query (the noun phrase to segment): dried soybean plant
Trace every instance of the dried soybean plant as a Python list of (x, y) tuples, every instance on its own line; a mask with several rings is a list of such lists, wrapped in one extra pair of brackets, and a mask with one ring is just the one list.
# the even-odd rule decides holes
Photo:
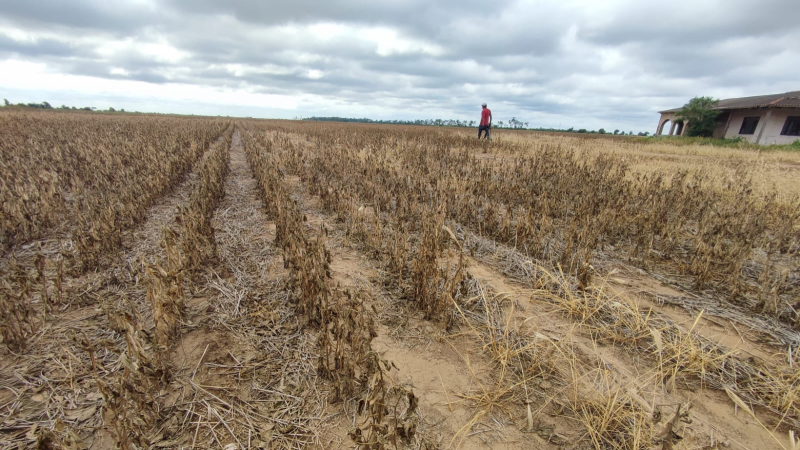
[(448, 260), (442, 268), (441, 256), (444, 251), (444, 244), (450, 236), (445, 229), (443, 214), (437, 214), (430, 220), (422, 225), (420, 240), (416, 254), (412, 254), (411, 297), (423, 312), (425, 319), (440, 321), (445, 329), (449, 329), (453, 322), (455, 311), (454, 307), (458, 291), (465, 276), (465, 261), (463, 252), (459, 252), (455, 270), (451, 274)]
[[(287, 151), (286, 164), (318, 194), (324, 207), (344, 223), (349, 235), (362, 243), (381, 261), (405, 261), (405, 254), (422, 254), (411, 242), (422, 243), (431, 207), (446, 205), (446, 218), (455, 225), (513, 248), (523, 273), (537, 277), (530, 281), (569, 316), (582, 323), (593, 339), (656, 355), (653, 360), (665, 385), (701, 383), (719, 389), (726, 387), (753, 404), (763, 406), (794, 426), (798, 416), (795, 392), (798, 379), (783, 368), (751, 363), (652, 313), (597, 291), (592, 259), (611, 256), (625, 258), (651, 270), (687, 274), (692, 281), (684, 288), (712, 292), (719, 298), (755, 306), (794, 324), (797, 320), (791, 301), (798, 288), (797, 265), (798, 239), (792, 232), (798, 220), (798, 202), (778, 203), (775, 198), (754, 196), (748, 182), (712, 187), (705, 173), (636, 174), (615, 154), (589, 158), (586, 153), (550, 146), (527, 148), (509, 143), (497, 152), (515, 153), (515, 158), (481, 159), (474, 154), (485, 151), (445, 133), (364, 128), (357, 133), (296, 125), (316, 147), (310, 152)], [(632, 396), (612, 386), (604, 390), (580, 395), (565, 403), (582, 422), (598, 446), (647, 445), (652, 430)], [(404, 264), (393, 262), (391, 275), (402, 281)], [(593, 371), (588, 369), (576, 372), (583, 378)], [(463, 246), (474, 253), (471, 242)], [(427, 256), (428, 268), (434, 258)]]
[(363, 417), (363, 422), (349, 434), (359, 448), (368, 449), (396, 448), (399, 441), (408, 442), (413, 439), (416, 427), (416, 398), (410, 390), (402, 390), (402, 395), (398, 395), (399, 390), (388, 383), (388, 363), (383, 367), (369, 345), (376, 334), (374, 320), (359, 294), (331, 286), (330, 255), (324, 242), (325, 228), (321, 229), (316, 239), (312, 240), (306, 235), (303, 216), (280, 179), (280, 172), (274, 158), (264, 150), (271, 151), (273, 143), (262, 135), (256, 138), (245, 132), (243, 141), (268, 211), (276, 223), (276, 241), (283, 248), (285, 263), (290, 272), (288, 286), (296, 299), (298, 313), (304, 315), (307, 324), (317, 329), (319, 353), (318, 372), (333, 383), (333, 400), (339, 402), (355, 397), (359, 398), (356, 414)]
[[(401, 217), (382, 212), (382, 208), (392, 209), (392, 205), (401, 202), (392, 198), (399, 191), (379, 183), (390, 179), (392, 169), (379, 157), (365, 159), (348, 147), (322, 149), (311, 156), (301, 155), (295, 151), (284, 152), (286, 166), (292, 167), (301, 178), (309, 182), (310, 192), (319, 194), (323, 207), (336, 215), (339, 221), (344, 222), (349, 237), (364, 244), (378, 260), (388, 260), (387, 268), (397, 286), (407, 289), (407, 296), (422, 311), (425, 318), (442, 322), (445, 328), (450, 328), (454, 314), (454, 302), (459, 295), (465, 275), (465, 259), (461, 249), (454, 269), (450, 267), (452, 260), (444, 255), (449, 249), (450, 236), (444, 224), (444, 205), (437, 211), (410, 199), (405, 201), (407, 208)], [(409, 246), (408, 225), (420, 229), (417, 245)], [(426, 196), (433, 196), (433, 203), (442, 205), (440, 192), (426, 191)], [(368, 210), (361, 202), (372, 205)], [(353, 176), (354, 172), (369, 176)]]
[(155, 328), (155, 343), (160, 357), (166, 359), (166, 355), (178, 335), (184, 307), (184, 273), (197, 271), (214, 256), (213, 229), (210, 225), (211, 218), (224, 189), (224, 179), (227, 172), (228, 148), (226, 139), (214, 145), (203, 160), (199, 171), (200, 182), (192, 195), (188, 206), (181, 208), (176, 218), (177, 228), (166, 228), (161, 243), (166, 255), (165, 261), (145, 265), (144, 277), (147, 287), (146, 299), (151, 306)]
[(233, 131), (230, 127), (224, 131), (221, 139), (212, 145), (210, 149), (200, 163), (199, 177), (200, 181), (192, 195), (188, 204), (182, 208), (175, 221), (179, 227), (180, 245), (183, 255), (183, 269), (190, 272), (197, 272), (207, 263), (216, 258), (216, 244), (214, 238), (214, 231), (211, 223), (214, 212), (224, 194), (224, 185), (229, 169), (229, 150)]
[[(64, 301), (63, 293), (65, 271), (73, 272), (96, 267), (103, 256), (121, 245), (123, 232), (140, 221), (151, 204), (179, 181), (222, 130), (224, 122), (204, 119), (199, 120), (142, 116), (89, 115), (75, 113), (4, 111), (0, 115), (0, 131), (5, 132), (0, 148), (4, 157), (0, 165), (0, 245), (8, 256), (0, 259), (3, 312), (19, 319), (3, 326), (6, 343), (19, 347), (36, 331), (48, 310)], [(46, 236), (64, 240), (60, 257), (55, 259), (55, 277), (47, 278), (53, 260), (46, 260), (41, 253), (14, 261), (15, 253), (30, 254), (22, 245)], [(50, 294), (48, 283), (54, 284), (55, 295)], [(37, 276), (22, 275), (35, 271)]]
[[(146, 151), (136, 158), (137, 164), (121, 165), (113, 176), (119, 186), (129, 186), (127, 191), (112, 187), (95, 196), (78, 196), (89, 204), (75, 205), (78, 209), (76, 232), (72, 238), (78, 251), (83, 268), (89, 270), (98, 264), (100, 256), (105, 252), (118, 248), (121, 242), (121, 232), (141, 220), (147, 208), (167, 189), (175, 185), (180, 178), (192, 167), (192, 163), (209, 147), (212, 136), (205, 136), (206, 142), (184, 141), (182, 136), (175, 137), (165, 136), (159, 140), (163, 143), (161, 147), (155, 147), (146, 140), (140, 151)], [(159, 139), (155, 135), (148, 139)], [(80, 195), (77, 191), (72, 195)]]
[(167, 255), (166, 268), (159, 263), (146, 265), (144, 278), (147, 285), (146, 298), (152, 310), (153, 320), (155, 327), (155, 343), (159, 354), (166, 358), (166, 354), (177, 336), (184, 311), (183, 262), (177, 247), (178, 236), (174, 230), (168, 228), (164, 230), (164, 236), (162, 243)]
[(366, 363), (365, 358), (371, 352), (370, 343), (376, 334), (374, 320), (364, 309), (364, 305), (359, 296), (348, 291), (343, 292), (336, 290), (335, 294), (336, 300), (325, 313), (325, 319), (318, 338), (318, 343), (320, 350), (318, 370), (321, 375), (333, 381), (334, 387), (333, 401), (339, 402), (350, 398), (358, 392), (366, 377), (370, 375), (365, 369)]
[(36, 334), (43, 325), (45, 315), (44, 306), (36, 304), (35, 279), (21, 266), (13, 258), (8, 262), (7, 273), (0, 272), (0, 309), (3, 319), (0, 323), (0, 328), (2, 332), (3, 342), (10, 348), (18, 351), (24, 349), (29, 338)]
[[(594, 269), (591, 259), (611, 253), (650, 270), (688, 275), (692, 281), (684, 286), (688, 289), (712, 289), (719, 299), (745, 304), (771, 314), (792, 325), (800, 320), (794, 299), (800, 292), (800, 276), (796, 270), (800, 260), (800, 240), (794, 231), (800, 218), (800, 200), (779, 201), (775, 195), (756, 196), (745, 171), (729, 183), (714, 186), (705, 172), (634, 173), (622, 157), (611, 154), (590, 155), (584, 150), (507, 141), (492, 149), (503, 157), (477, 158), (487, 150), (455, 133), (433, 132), (410, 128), (360, 128), (358, 133), (300, 126), (325, 156), (319, 163), (339, 166), (331, 156), (348, 159), (340, 166), (351, 167), (370, 181), (374, 194), (356, 188), (353, 192), (365, 200), (373, 199), (378, 209), (404, 217), (407, 198), (429, 201), (429, 188), (439, 186), (447, 209), (447, 219), (519, 249), (529, 256), (577, 274), (583, 286), (589, 286)], [(373, 158), (381, 164), (368, 164)]]
[(216, 256), (216, 249), (214, 241), (214, 232), (211, 222), (214, 212), (224, 192), (225, 178), (228, 172), (229, 153), (231, 130), (226, 130), (223, 138), (214, 144), (200, 163), (199, 173), (200, 181), (191, 195), (188, 205), (180, 208), (175, 220), (177, 228), (165, 228), (161, 245), (166, 255), (165, 262), (150, 264), (146, 264), (144, 277), (147, 284), (147, 300), (151, 307), (155, 326), (155, 343), (160, 357), (166, 359), (166, 355), (178, 335), (184, 308), (184, 274), (197, 272)]
[(0, 150), (4, 156), (0, 170), (0, 246), (7, 250), (41, 237), (52, 230), (59, 237), (66, 237), (75, 250), (64, 254), (87, 270), (96, 267), (103, 252), (119, 248), (122, 231), (141, 221), (147, 208), (168, 189), (175, 185), (221, 132), (225, 123), (219, 120), (69, 113), (64, 112), (4, 111), (0, 115), (0, 129), (5, 137), (0, 144)]
[[(48, 260), (41, 252), (41, 246), (33, 256), (33, 262), (28, 264), (22, 263), (12, 254), (4, 261), (0, 270), (0, 310), (6, 319), (0, 326), (4, 337), (3, 341), (11, 348), (20, 350), (26, 346), (27, 340), (41, 329), (55, 308), (63, 303), (63, 284), (64, 278), (63, 261), (60, 257), (55, 263), (55, 275), (50, 283), (47, 275), (53, 264), (48, 264)], [(30, 273), (31, 269), (35, 269), (35, 275)], [(51, 296), (51, 286), (55, 293)]]
[(161, 243), (166, 255), (165, 262), (149, 264), (142, 262), (143, 280), (146, 286), (146, 299), (152, 310), (154, 329), (151, 337), (143, 328), (141, 318), (132, 304), (128, 301), (120, 305), (105, 304), (109, 325), (113, 331), (124, 337), (125, 347), (120, 352), (111, 376), (101, 376), (95, 361), (95, 344), (87, 340), (83, 340), (84, 347), (90, 354), (98, 388), (105, 401), (103, 409), (103, 422), (111, 431), (119, 448), (126, 449), (146, 448), (150, 446), (154, 427), (162, 418), (162, 411), (157, 399), (158, 392), (167, 386), (173, 375), (169, 353), (178, 335), (184, 308), (183, 267), (182, 257), (177, 245), (178, 235), (172, 228), (166, 228)]
[(315, 325), (321, 325), (329, 303), (330, 291), (326, 279), (330, 277), (330, 254), (325, 246), (323, 233), (315, 240), (309, 239), (304, 232), (305, 218), (281, 180), (281, 173), (276, 163), (265, 154), (265, 150), (270, 151), (271, 141), (258, 141), (246, 132), (242, 137), (246, 152), (260, 189), (261, 196), (269, 215), (276, 222), (276, 245), (283, 249), (284, 266), (289, 269), (289, 280), (287, 286), (294, 295), (294, 299), (297, 303), (298, 312), (309, 322)]
[(348, 434), (359, 450), (380, 450), (397, 449), (403, 444), (409, 445), (415, 442), (418, 424), (417, 411), (420, 401), (409, 387), (393, 386), (387, 373), (392, 369), (387, 361), (381, 359), (374, 353), (369, 353), (366, 360), (368, 377), (365, 390), (357, 404), (356, 413), (365, 418), (364, 423), (352, 428)]
[[(147, 350), (140, 319), (130, 305), (122, 310), (108, 310), (108, 319), (112, 329), (116, 332), (124, 336), (126, 347), (119, 355), (116, 368), (111, 377), (101, 377), (96, 366), (94, 368), (96, 382), (100, 393), (105, 401), (102, 413), (104, 423), (111, 431), (120, 449), (133, 449), (149, 447), (151, 443), (149, 434), (160, 418), (160, 410), (156, 398), (156, 393), (165, 383), (169, 376), (169, 371), (165, 360), (158, 354)], [(90, 354), (92, 361), (96, 360), (95, 354), (97, 350), (92, 343), (85, 341), (84, 345)]]

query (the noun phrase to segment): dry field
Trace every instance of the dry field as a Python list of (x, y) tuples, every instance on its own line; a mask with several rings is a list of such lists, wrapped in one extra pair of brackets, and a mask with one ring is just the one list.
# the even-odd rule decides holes
[(476, 140), (472, 130), (417, 127), (3, 110), (0, 114), (0, 332), (0, 448), (81, 449), (297, 449), (301, 448), (410, 449), (797, 449), (800, 444), (800, 331), (800, 154), (671, 144), (630, 138), (590, 137), (498, 130), (491, 145)]

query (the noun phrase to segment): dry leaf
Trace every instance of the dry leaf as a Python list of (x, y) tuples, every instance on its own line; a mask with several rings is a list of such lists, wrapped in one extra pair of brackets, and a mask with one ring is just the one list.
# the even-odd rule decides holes
[(38, 423), (34, 423), (26, 434), (25, 436), (27, 440), (31, 441), (35, 441), (37, 439), (37, 435)]
[(78, 422), (81, 422), (90, 418), (96, 413), (97, 407), (93, 405), (88, 407), (73, 410), (69, 410), (65, 412), (65, 417), (70, 420)]
[(528, 430), (532, 432), (533, 426), (533, 418), (531, 409), (530, 404), (526, 404), (527, 410), (527, 420)]
[(670, 376), (666, 383), (666, 389), (668, 393), (673, 393), (677, 390), (676, 381), (676, 377), (677, 376), (674, 375)]
[(629, 396), (644, 410), (651, 415), (653, 412), (653, 410), (649, 404), (636, 392), (635, 388), (631, 388), (628, 392)]
[(649, 330), (657, 349), (659, 355), (663, 353), (664, 348), (661, 333), (660, 331), (651, 327), (650, 326)]
[(751, 416), (755, 417), (754, 413), (747, 403), (746, 403), (737, 395), (733, 391), (727, 387), (724, 387), (725, 391), (729, 397), (738, 407), (748, 412)]

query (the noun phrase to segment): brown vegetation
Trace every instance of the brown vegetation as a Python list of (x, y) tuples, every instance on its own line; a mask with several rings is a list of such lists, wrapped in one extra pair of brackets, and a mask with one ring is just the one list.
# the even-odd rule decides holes
[[(282, 122), (87, 115), (11, 112), (0, 115), (3, 138), (0, 301), (3, 346), (7, 352), (0, 409), (7, 417), (0, 444), (54, 448), (149, 447), (294, 448), (331, 443), (362, 449), (487, 447), (513, 432), (519, 448), (683, 449), (691, 434), (694, 447), (717, 448), (737, 429), (707, 412), (699, 393), (714, 392), (756, 425), (762, 443), (790, 449), (800, 425), (800, 377), (797, 370), (800, 281), (800, 201), (764, 189), (742, 165), (725, 182), (711, 169), (664, 171), (631, 165), (626, 140), (609, 140), (621, 153), (592, 151), (590, 140), (559, 147), (556, 136), (514, 133), (486, 145), (456, 130)], [(428, 331), (413, 339), (450, 348), (470, 385), (456, 391), (447, 379), (439, 378), (446, 404), (431, 404), (424, 386), (397, 378), (408, 373), (375, 347), (388, 326), (394, 335), (413, 336), (412, 323)], [(219, 233), (230, 209), (243, 208), (243, 192), (229, 180), (232, 166), (254, 184), (255, 220), (271, 225), (268, 242)], [(613, 288), (620, 269), (669, 284), (676, 293), (669, 303), (685, 306), (692, 320), (681, 323), (659, 295), (621, 294)], [(727, 322), (764, 357), (754, 357), (714, 340), (702, 327)], [(344, 247), (373, 264), (375, 276), (355, 283), (353, 274), (335, 274)], [(467, 419), (447, 431), (426, 418), (438, 409)], [(165, 219), (146, 218), (168, 196)], [(245, 271), (230, 262), (241, 251)], [(139, 228), (147, 229), (148, 238), (136, 240)], [(186, 347), (199, 334), (200, 348)]]

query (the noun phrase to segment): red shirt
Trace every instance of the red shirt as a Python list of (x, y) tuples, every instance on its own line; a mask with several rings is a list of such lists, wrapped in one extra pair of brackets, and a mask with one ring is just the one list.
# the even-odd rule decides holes
[(489, 108), (483, 108), (481, 115), (481, 120), (479, 125), (482, 126), (486, 125), (490, 125), (490, 122), (491, 112)]

